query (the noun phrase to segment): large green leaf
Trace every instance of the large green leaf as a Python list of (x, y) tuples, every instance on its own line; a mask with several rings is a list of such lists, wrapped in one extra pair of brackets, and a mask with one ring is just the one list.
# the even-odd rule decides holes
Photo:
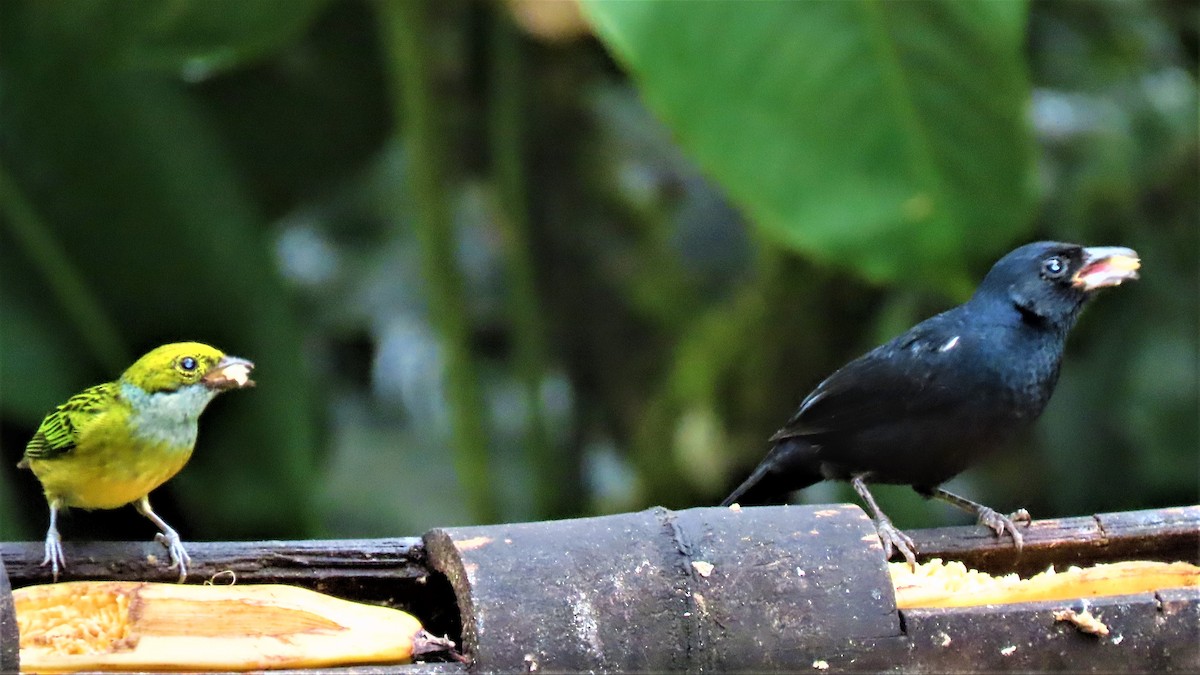
[(633, 73), (645, 98), (675, 131), (679, 141), (771, 239), (822, 260), (851, 267), (870, 279), (916, 278), (965, 290), (969, 265), (993, 259), (1030, 226), (1032, 145), (1024, 114), (1029, 93), (1022, 53), (1026, 7), (1022, 2), (963, 3), (951, 0), (816, 2), (612, 2), (585, 0), (586, 11), (602, 39)]

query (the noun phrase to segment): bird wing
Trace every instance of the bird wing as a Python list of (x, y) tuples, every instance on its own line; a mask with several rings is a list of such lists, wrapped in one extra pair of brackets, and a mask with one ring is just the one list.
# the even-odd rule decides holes
[(954, 371), (948, 366), (962, 358), (958, 350), (966, 351), (965, 338), (950, 329), (949, 322), (931, 320), (917, 326), (907, 333), (847, 364), (818, 385), (804, 400), (795, 414), (770, 440), (774, 442), (795, 437), (808, 437), (848, 430), (860, 430), (891, 423), (903, 417), (929, 414), (962, 401), (955, 388), (946, 386)]
[(73, 396), (46, 416), (33, 437), (26, 446), (22, 465), (26, 465), (29, 459), (49, 459), (61, 456), (75, 448), (80, 436), (79, 430), (89, 422), (110, 407), (120, 393), (116, 383), (106, 383), (91, 387)]

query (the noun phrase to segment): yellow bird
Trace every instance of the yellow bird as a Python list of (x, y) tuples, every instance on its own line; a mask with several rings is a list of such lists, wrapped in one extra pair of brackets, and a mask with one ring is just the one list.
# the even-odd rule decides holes
[(191, 456), (197, 437), (199, 417), (210, 401), (221, 391), (255, 385), (248, 377), (254, 366), (250, 361), (227, 355), (213, 347), (195, 341), (163, 345), (142, 356), (115, 381), (93, 386), (74, 396), (47, 415), (28, 444), (18, 467), (31, 469), (41, 483), (51, 512), (42, 565), (51, 564), (55, 580), (65, 564), (57, 522), (58, 511), (71, 507), (87, 509), (113, 509), (130, 503), (162, 531), (155, 538), (168, 548), (171, 569), (178, 567), (181, 581), (186, 578), (189, 557), (177, 532), (163, 521), (151, 508), (147, 495), (181, 470)]

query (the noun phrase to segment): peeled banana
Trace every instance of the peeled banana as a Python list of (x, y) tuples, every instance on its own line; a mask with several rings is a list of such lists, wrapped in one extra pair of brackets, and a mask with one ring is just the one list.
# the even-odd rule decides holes
[(388, 664), (409, 662), (415, 654), (449, 649), (454, 643), (428, 635), (416, 618), (400, 610), (347, 601), (298, 587), (279, 585), (200, 586), (156, 583), (84, 581), (24, 587), (13, 592), (20, 636), (21, 670), (44, 672), (69, 672), (83, 670), (249, 670), (318, 667), (371, 663)]
[(889, 570), (895, 587), (897, 606), (901, 609), (915, 608), (960, 607), (1054, 600), (1067, 600), (1147, 592), (1170, 588), (1200, 587), (1200, 567), (1184, 562), (1167, 563), (1148, 561), (1128, 561), (1096, 565), (1087, 568), (1071, 567), (1061, 573), (1051, 569), (1023, 580), (1015, 574), (995, 576), (969, 568), (959, 561), (944, 562), (936, 558), (912, 568), (906, 563), (889, 563)]

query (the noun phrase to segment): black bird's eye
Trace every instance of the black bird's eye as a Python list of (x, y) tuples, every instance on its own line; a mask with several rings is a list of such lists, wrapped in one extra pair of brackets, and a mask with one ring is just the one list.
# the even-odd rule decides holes
[(1047, 277), (1052, 279), (1061, 277), (1065, 272), (1067, 268), (1066, 262), (1060, 256), (1053, 256), (1043, 260), (1043, 272)]
[(196, 359), (189, 356), (181, 359), (179, 363), (180, 367), (185, 371), (190, 372), (195, 371), (198, 365)]

